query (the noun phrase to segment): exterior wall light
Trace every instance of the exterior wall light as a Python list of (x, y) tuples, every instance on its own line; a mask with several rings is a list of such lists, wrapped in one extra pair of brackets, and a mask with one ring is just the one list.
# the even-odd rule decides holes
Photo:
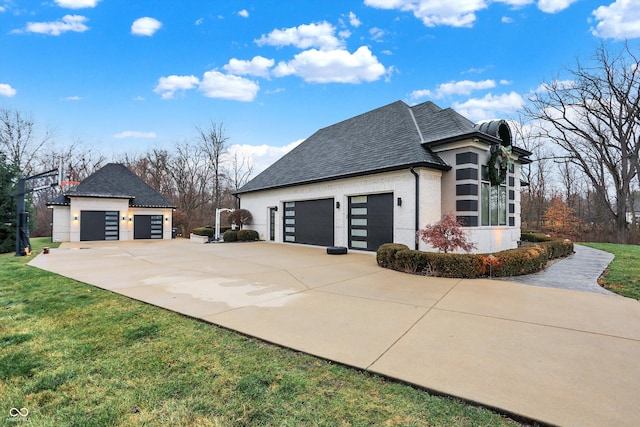
[(167, 217), (165, 217), (165, 222), (168, 222), (169, 220), (169, 218)]
[(76, 215), (74, 215), (74, 221), (78, 221), (78, 216)]
[(398, 207), (402, 206), (402, 198), (398, 197), (397, 200), (397, 206), (400, 206)]
[(129, 217), (129, 222), (132, 222), (132, 217)]
[(340, 209), (340, 203), (338, 200), (336, 203), (336, 209)]

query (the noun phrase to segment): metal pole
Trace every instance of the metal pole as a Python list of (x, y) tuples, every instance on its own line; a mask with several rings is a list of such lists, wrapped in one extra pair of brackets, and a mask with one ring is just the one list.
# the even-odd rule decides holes
[(25, 211), (25, 201), (26, 179), (20, 178), (18, 181), (18, 185), (16, 197), (17, 202), (16, 217), (16, 233), (15, 252), (15, 256), (25, 256), (24, 247), (22, 241), (21, 234), (23, 218)]

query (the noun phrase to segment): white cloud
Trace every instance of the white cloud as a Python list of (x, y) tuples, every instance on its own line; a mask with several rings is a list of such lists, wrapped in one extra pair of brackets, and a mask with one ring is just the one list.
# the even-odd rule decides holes
[(257, 146), (245, 144), (235, 144), (229, 147), (229, 155), (237, 154), (241, 158), (245, 157), (251, 159), (253, 166), (253, 176), (257, 175), (297, 146), (304, 141), (304, 139), (300, 139), (284, 146), (272, 146), (265, 144)]
[[(58, 36), (66, 32), (85, 32), (90, 28), (85, 23), (89, 20), (86, 17), (78, 15), (65, 15), (61, 20), (49, 22), (29, 22), (23, 31), (35, 33)], [(15, 32), (23, 32), (22, 30), (14, 31)]]
[(70, 96), (63, 98), (63, 100), (68, 101), (80, 101), (81, 99), (81, 97), (77, 96)]
[(65, 8), (73, 9), (92, 8), (96, 7), (100, 0), (55, 0), (55, 3), (59, 6)]
[(199, 26), (204, 22), (204, 18), (198, 18), (200, 19), (196, 20), (194, 24), (197, 26)]
[[(472, 27), (476, 20), (476, 12), (486, 9), (493, 3), (502, 3), (515, 8), (535, 3), (535, 0), (364, 0), (365, 5), (379, 9), (398, 10), (405, 12), (411, 12), (414, 16), (422, 21), (425, 26), (432, 27), (437, 26)], [(557, 13), (567, 8), (578, 0), (538, 0), (538, 8), (545, 13)], [(507, 23), (512, 22), (511, 18), (503, 17), (502, 22)], [(617, 0), (632, 2), (633, 0)]]
[(161, 77), (153, 91), (158, 94), (164, 99), (172, 99), (177, 91), (184, 91), (197, 88), (207, 97), (243, 101), (253, 101), (256, 97), (259, 90), (259, 85), (254, 81), (237, 76), (228, 74), (224, 74), (214, 70), (205, 72), (201, 80), (192, 75), (186, 76), (173, 75), (166, 77)]
[(481, 98), (472, 98), (464, 102), (452, 104), (453, 109), (473, 121), (487, 120), (507, 116), (513, 114), (522, 108), (524, 104), (524, 100), (521, 95), (513, 91), (508, 94), (504, 94), (496, 96), (488, 94)]
[(12, 87), (8, 84), (2, 83), (0, 83), (0, 96), (8, 97), (12, 97), (16, 95), (17, 91)]
[(152, 36), (162, 27), (162, 23), (154, 18), (148, 17), (143, 17), (134, 21), (131, 27), (131, 34), (135, 35), (144, 36)]
[(331, 24), (325, 21), (318, 24), (304, 24), (297, 27), (293, 27), (282, 29), (276, 29), (267, 35), (263, 35), (254, 42), (260, 46), (266, 45), (280, 47), (292, 45), (301, 49), (306, 49), (314, 47), (324, 50), (329, 50), (338, 48), (342, 46), (343, 42), (334, 35), (335, 29)]
[(233, 75), (225, 74), (213, 70), (205, 73), (199, 87), (206, 97), (213, 98), (217, 98), (241, 101), (249, 102), (255, 99), (259, 90), (259, 86), (257, 82), (248, 79)]
[(171, 76), (159, 78), (158, 83), (153, 91), (156, 93), (160, 94), (163, 99), (168, 99), (173, 98), (176, 91), (182, 91), (195, 88), (199, 83), (199, 79), (193, 75), (187, 76), (169, 75)]
[(354, 12), (349, 11), (349, 21), (351, 26), (355, 28), (359, 27), (361, 24), (361, 22)]
[(468, 80), (464, 80), (460, 81), (452, 81), (445, 83), (439, 85), (435, 91), (433, 91), (426, 89), (413, 91), (410, 95), (411, 99), (417, 99), (425, 97), (430, 97), (435, 99), (439, 99), (453, 95), (468, 95), (477, 90), (483, 90), (496, 87), (496, 82), (492, 80), (474, 81)]
[(505, 16), (504, 15), (501, 19), (501, 22), (504, 23), (508, 24), (513, 22), (513, 19), (509, 17)]
[(242, 17), (247, 18), (249, 17), (249, 12), (245, 9), (238, 11), (238, 15)]
[(590, 29), (593, 35), (603, 38), (611, 38), (617, 40), (631, 39), (640, 37), (640, 3), (633, 0), (616, 0), (608, 6), (600, 6), (592, 12), (593, 15), (598, 22), (595, 28)]
[(381, 41), (381, 38), (386, 34), (384, 30), (377, 27), (372, 27), (369, 31), (372, 40), (377, 41)]
[(542, 12), (549, 13), (557, 13), (562, 11), (569, 7), (573, 3), (578, 0), (538, 0), (538, 7)]
[(232, 58), (226, 65), (222, 66), (224, 70), (235, 75), (252, 75), (267, 78), (269, 75), (269, 68), (273, 67), (274, 63), (274, 59), (270, 59), (260, 56), (256, 56), (249, 61)]
[(293, 60), (286, 62), (280, 62), (272, 73), (279, 77), (294, 75), (301, 77), (307, 82), (318, 83), (359, 83), (365, 81), (376, 81), (387, 72), (385, 68), (371, 52), (368, 47), (362, 46), (352, 54), (346, 50), (341, 49), (326, 51), (311, 49), (295, 55)]
[(541, 93), (548, 92), (554, 90), (559, 90), (559, 91), (572, 89), (576, 86), (576, 82), (573, 80), (554, 80), (550, 83), (543, 83), (537, 87), (534, 93)]
[(423, 98), (429, 98), (433, 96), (433, 94), (431, 90), (427, 89), (423, 89), (419, 90), (415, 90), (410, 93), (409, 97), (413, 100), (417, 100)]
[(394, 9), (413, 13), (415, 17), (421, 20), (425, 26), (432, 27), (442, 25), (456, 27), (471, 27), (476, 19), (475, 12), (489, 7), (486, 0), (465, 0), (461, 1), (443, 0), (365, 0), (365, 5), (382, 9)]
[(151, 139), (158, 137), (157, 136), (155, 132), (148, 132), (134, 131), (128, 130), (114, 135), (112, 137), (120, 139), (125, 138), (149, 139)]
[(0, 13), (2, 13), (6, 11), (7, 10), (6, 7), (2, 6), (0, 6)]

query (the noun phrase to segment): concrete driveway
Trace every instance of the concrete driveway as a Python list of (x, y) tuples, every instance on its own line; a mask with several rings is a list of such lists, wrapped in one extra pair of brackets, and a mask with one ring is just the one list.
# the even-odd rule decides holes
[(378, 268), (373, 254), (326, 255), (324, 248), (272, 243), (196, 244), (182, 239), (170, 241), (65, 244), (31, 261), (31, 265), (278, 344), (352, 366), (389, 376), (444, 394), (451, 395), (550, 424), (569, 426), (635, 426), (640, 424), (640, 303), (617, 296), (529, 286), (504, 281), (427, 278)]

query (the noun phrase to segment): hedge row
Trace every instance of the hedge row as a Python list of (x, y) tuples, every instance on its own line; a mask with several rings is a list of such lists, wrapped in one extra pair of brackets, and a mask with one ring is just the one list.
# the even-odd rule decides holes
[[(192, 230), (192, 233), (196, 235), (205, 236), (209, 237), (210, 239), (214, 238), (215, 233), (215, 229), (209, 226), (205, 227), (199, 227)], [(232, 228), (230, 227), (221, 227), (220, 229), (220, 233), (223, 233)]]
[(405, 272), (457, 278), (506, 277), (529, 274), (542, 270), (550, 259), (563, 257), (573, 253), (573, 243), (568, 240), (551, 240), (532, 245), (525, 246), (515, 249), (502, 251), (491, 255), (485, 254), (451, 254), (427, 252), (412, 250), (402, 244), (384, 244), (377, 250), (377, 264), (383, 267)]
[(246, 230), (227, 230), (223, 235), (223, 239), (225, 242), (246, 241), (255, 241), (259, 240), (259, 235), (257, 231), (253, 230)]

